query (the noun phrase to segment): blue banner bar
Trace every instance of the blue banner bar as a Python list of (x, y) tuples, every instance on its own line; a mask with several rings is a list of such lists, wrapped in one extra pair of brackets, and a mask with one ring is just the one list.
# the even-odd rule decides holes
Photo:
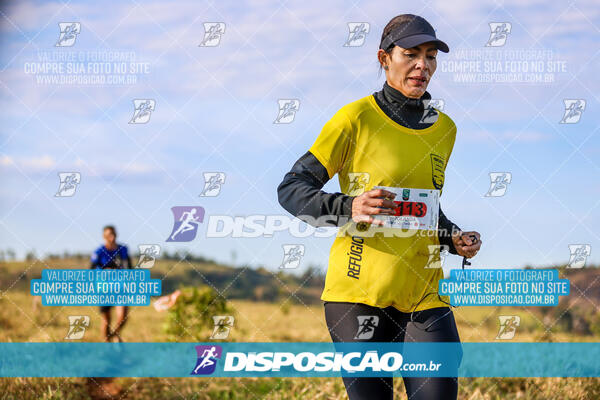
[(307, 377), (358, 376), (449, 376), (472, 377), (600, 377), (600, 343), (363, 343), (214, 343), (0, 343), (0, 377), (254, 377)]

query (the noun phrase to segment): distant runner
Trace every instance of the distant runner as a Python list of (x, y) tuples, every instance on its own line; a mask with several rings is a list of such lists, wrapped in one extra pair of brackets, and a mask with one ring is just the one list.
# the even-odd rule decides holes
[[(129, 256), (127, 247), (116, 242), (116, 230), (114, 226), (108, 225), (103, 228), (103, 233), (104, 245), (100, 246), (91, 256), (91, 269), (132, 269), (132, 264)], [(120, 333), (127, 319), (128, 311), (128, 306), (115, 306), (116, 310), (117, 321), (114, 329), (111, 329), (111, 308), (114, 306), (100, 306), (100, 311), (102, 318), (102, 334), (107, 342), (113, 340), (122, 341)]]

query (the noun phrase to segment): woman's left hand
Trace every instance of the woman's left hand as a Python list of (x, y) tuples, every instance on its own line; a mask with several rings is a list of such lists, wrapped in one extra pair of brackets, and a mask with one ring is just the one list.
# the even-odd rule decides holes
[(468, 258), (471, 258), (475, 256), (479, 250), (482, 242), (479, 233), (475, 231), (470, 231), (466, 232), (461, 232), (453, 236), (452, 239), (458, 255)]

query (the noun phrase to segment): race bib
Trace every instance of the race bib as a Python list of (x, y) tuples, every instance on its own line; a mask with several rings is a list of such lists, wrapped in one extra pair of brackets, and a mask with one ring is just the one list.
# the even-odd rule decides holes
[(374, 216), (375, 219), (384, 221), (383, 228), (411, 229), (412, 230), (438, 230), (439, 202), (439, 190), (389, 187), (383, 186), (376, 186), (371, 189), (383, 189), (396, 194), (396, 198), (392, 201), (396, 204), (395, 215), (380, 215)]

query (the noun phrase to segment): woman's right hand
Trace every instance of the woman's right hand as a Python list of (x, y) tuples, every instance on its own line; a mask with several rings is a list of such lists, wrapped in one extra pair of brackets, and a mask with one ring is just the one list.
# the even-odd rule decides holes
[(373, 189), (362, 194), (354, 198), (352, 202), (352, 218), (355, 223), (363, 223), (379, 225), (384, 225), (383, 221), (373, 218), (374, 215), (394, 215), (395, 213), (396, 204), (392, 201), (395, 197), (395, 194), (383, 189)]

